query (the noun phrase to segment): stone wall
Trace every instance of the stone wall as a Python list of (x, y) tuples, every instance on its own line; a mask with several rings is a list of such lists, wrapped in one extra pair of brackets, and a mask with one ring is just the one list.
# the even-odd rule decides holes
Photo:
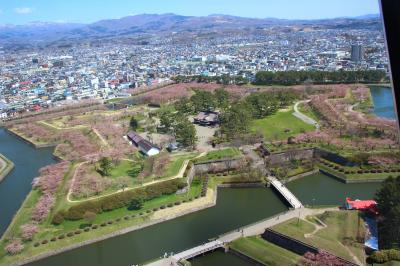
[(293, 150), (282, 152), (270, 154), (269, 156), (266, 156), (266, 161), (272, 166), (293, 160), (306, 159), (310, 159), (314, 157), (314, 149), (295, 149), (297, 150)]
[(216, 160), (203, 162), (199, 163), (195, 163), (193, 168), (195, 168), (195, 173), (197, 174), (201, 174), (213, 172), (222, 172), (224, 171), (238, 168), (244, 161), (244, 158), (240, 157), (242, 158), (232, 158)]
[(343, 166), (354, 166), (354, 163), (350, 162), (348, 159), (335, 153), (324, 150), (317, 148), (309, 148), (305, 149), (297, 149), (291, 150), (275, 153), (269, 154), (271, 155), (265, 157), (267, 162), (269, 162), (271, 166), (284, 163), (294, 159), (296, 160), (303, 159), (309, 159), (313, 158), (318, 157), (325, 159)]
[(354, 163), (351, 162), (346, 158), (335, 153), (334, 153), (324, 150), (317, 148), (315, 148), (314, 151), (314, 155), (315, 157), (319, 157), (330, 161), (343, 166), (354, 166)]

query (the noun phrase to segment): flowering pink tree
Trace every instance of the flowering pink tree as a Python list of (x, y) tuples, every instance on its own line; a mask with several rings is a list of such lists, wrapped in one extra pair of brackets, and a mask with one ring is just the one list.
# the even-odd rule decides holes
[(50, 165), (42, 168), (39, 171), (41, 176), (34, 178), (33, 183), (33, 188), (39, 189), (42, 193), (32, 212), (32, 220), (37, 222), (41, 222), (48, 214), (52, 207), (55, 201), (55, 194), (59, 186), (63, 179), (65, 174), (69, 167), (69, 162), (64, 161), (57, 164)]
[(32, 240), (34, 235), (38, 232), (38, 226), (32, 223), (27, 223), (29, 224), (22, 225), (20, 228), (21, 231), (21, 235), (22, 239), (26, 241), (29, 240), (29, 241)]
[(53, 206), (55, 199), (53, 195), (45, 194), (39, 198), (39, 199), (32, 212), (32, 220), (36, 221), (37, 222), (41, 222), (48, 214)]
[(24, 248), (24, 246), (19, 239), (15, 239), (9, 244), (5, 246), (5, 250), (8, 254), (13, 255), (19, 254)]

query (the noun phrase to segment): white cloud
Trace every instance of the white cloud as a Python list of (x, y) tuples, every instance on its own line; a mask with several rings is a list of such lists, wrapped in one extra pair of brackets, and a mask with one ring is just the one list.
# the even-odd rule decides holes
[(33, 12), (33, 8), (27, 7), (18, 7), (14, 9), (15, 12), (19, 14), (28, 14)]

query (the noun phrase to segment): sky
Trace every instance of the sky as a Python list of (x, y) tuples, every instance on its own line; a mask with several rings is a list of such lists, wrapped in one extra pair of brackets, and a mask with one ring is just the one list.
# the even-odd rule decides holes
[(104, 19), (118, 18), (131, 15), (147, 13), (173, 13), (181, 15), (202, 16), (213, 14), (223, 14), (247, 17), (263, 18), (270, 17), (289, 19), (308, 19), (331, 18), (347, 16), (356, 16), (379, 13), (379, 7), (378, 0), (0, 0), (0, 24), (24, 24), (35, 21), (89, 23)]

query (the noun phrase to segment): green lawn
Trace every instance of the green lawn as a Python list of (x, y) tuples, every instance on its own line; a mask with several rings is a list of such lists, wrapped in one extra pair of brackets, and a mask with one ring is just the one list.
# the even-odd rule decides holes
[(226, 158), (231, 158), (236, 157), (241, 155), (241, 152), (236, 148), (224, 148), (226, 149), (222, 149), (208, 152), (206, 155), (199, 158), (194, 161), (197, 162), (202, 162), (212, 160), (214, 160)]
[(142, 163), (140, 162), (134, 162), (126, 160), (121, 160), (119, 163), (110, 170), (109, 175), (110, 177), (115, 178), (124, 176), (128, 176), (134, 178), (138, 176), (142, 169)]
[(168, 177), (172, 177), (177, 175), (182, 167), (185, 161), (185, 160), (189, 160), (192, 159), (198, 155), (197, 153), (191, 153), (193, 154), (184, 155), (180, 155), (172, 156), (171, 162), (170, 162), (165, 171), (163, 178)]
[(291, 136), (294, 136), (300, 133), (314, 130), (316, 128), (314, 126), (305, 123), (296, 117), (292, 115), (292, 111), (280, 111), (275, 114), (262, 119), (258, 119), (251, 122), (251, 130), (254, 132), (261, 133), (264, 137), (266, 141), (282, 140), (286, 139)]
[(363, 244), (357, 242), (357, 235), (363, 236), (365, 233), (365, 227), (361, 220), (359, 228), (358, 223), (358, 211), (335, 211), (333, 212), (326, 212), (323, 214), (316, 216), (329, 227), (317, 231), (313, 236), (307, 238), (303, 235), (305, 234), (313, 232), (316, 227), (312, 224), (303, 220), (293, 219), (273, 227), (272, 229), (284, 234), (292, 237), (304, 242), (326, 250), (351, 261), (354, 261), (348, 250), (349, 248), (354, 255), (358, 257), (360, 261), (364, 261), (364, 257)]
[(267, 241), (263, 239), (259, 236), (255, 236), (251, 237), (241, 238), (236, 240), (230, 244), (230, 248), (238, 251), (267, 265), (277, 265), (281, 266), (291, 265), (295, 265), (297, 261), (302, 257), (290, 251), (280, 247)]

